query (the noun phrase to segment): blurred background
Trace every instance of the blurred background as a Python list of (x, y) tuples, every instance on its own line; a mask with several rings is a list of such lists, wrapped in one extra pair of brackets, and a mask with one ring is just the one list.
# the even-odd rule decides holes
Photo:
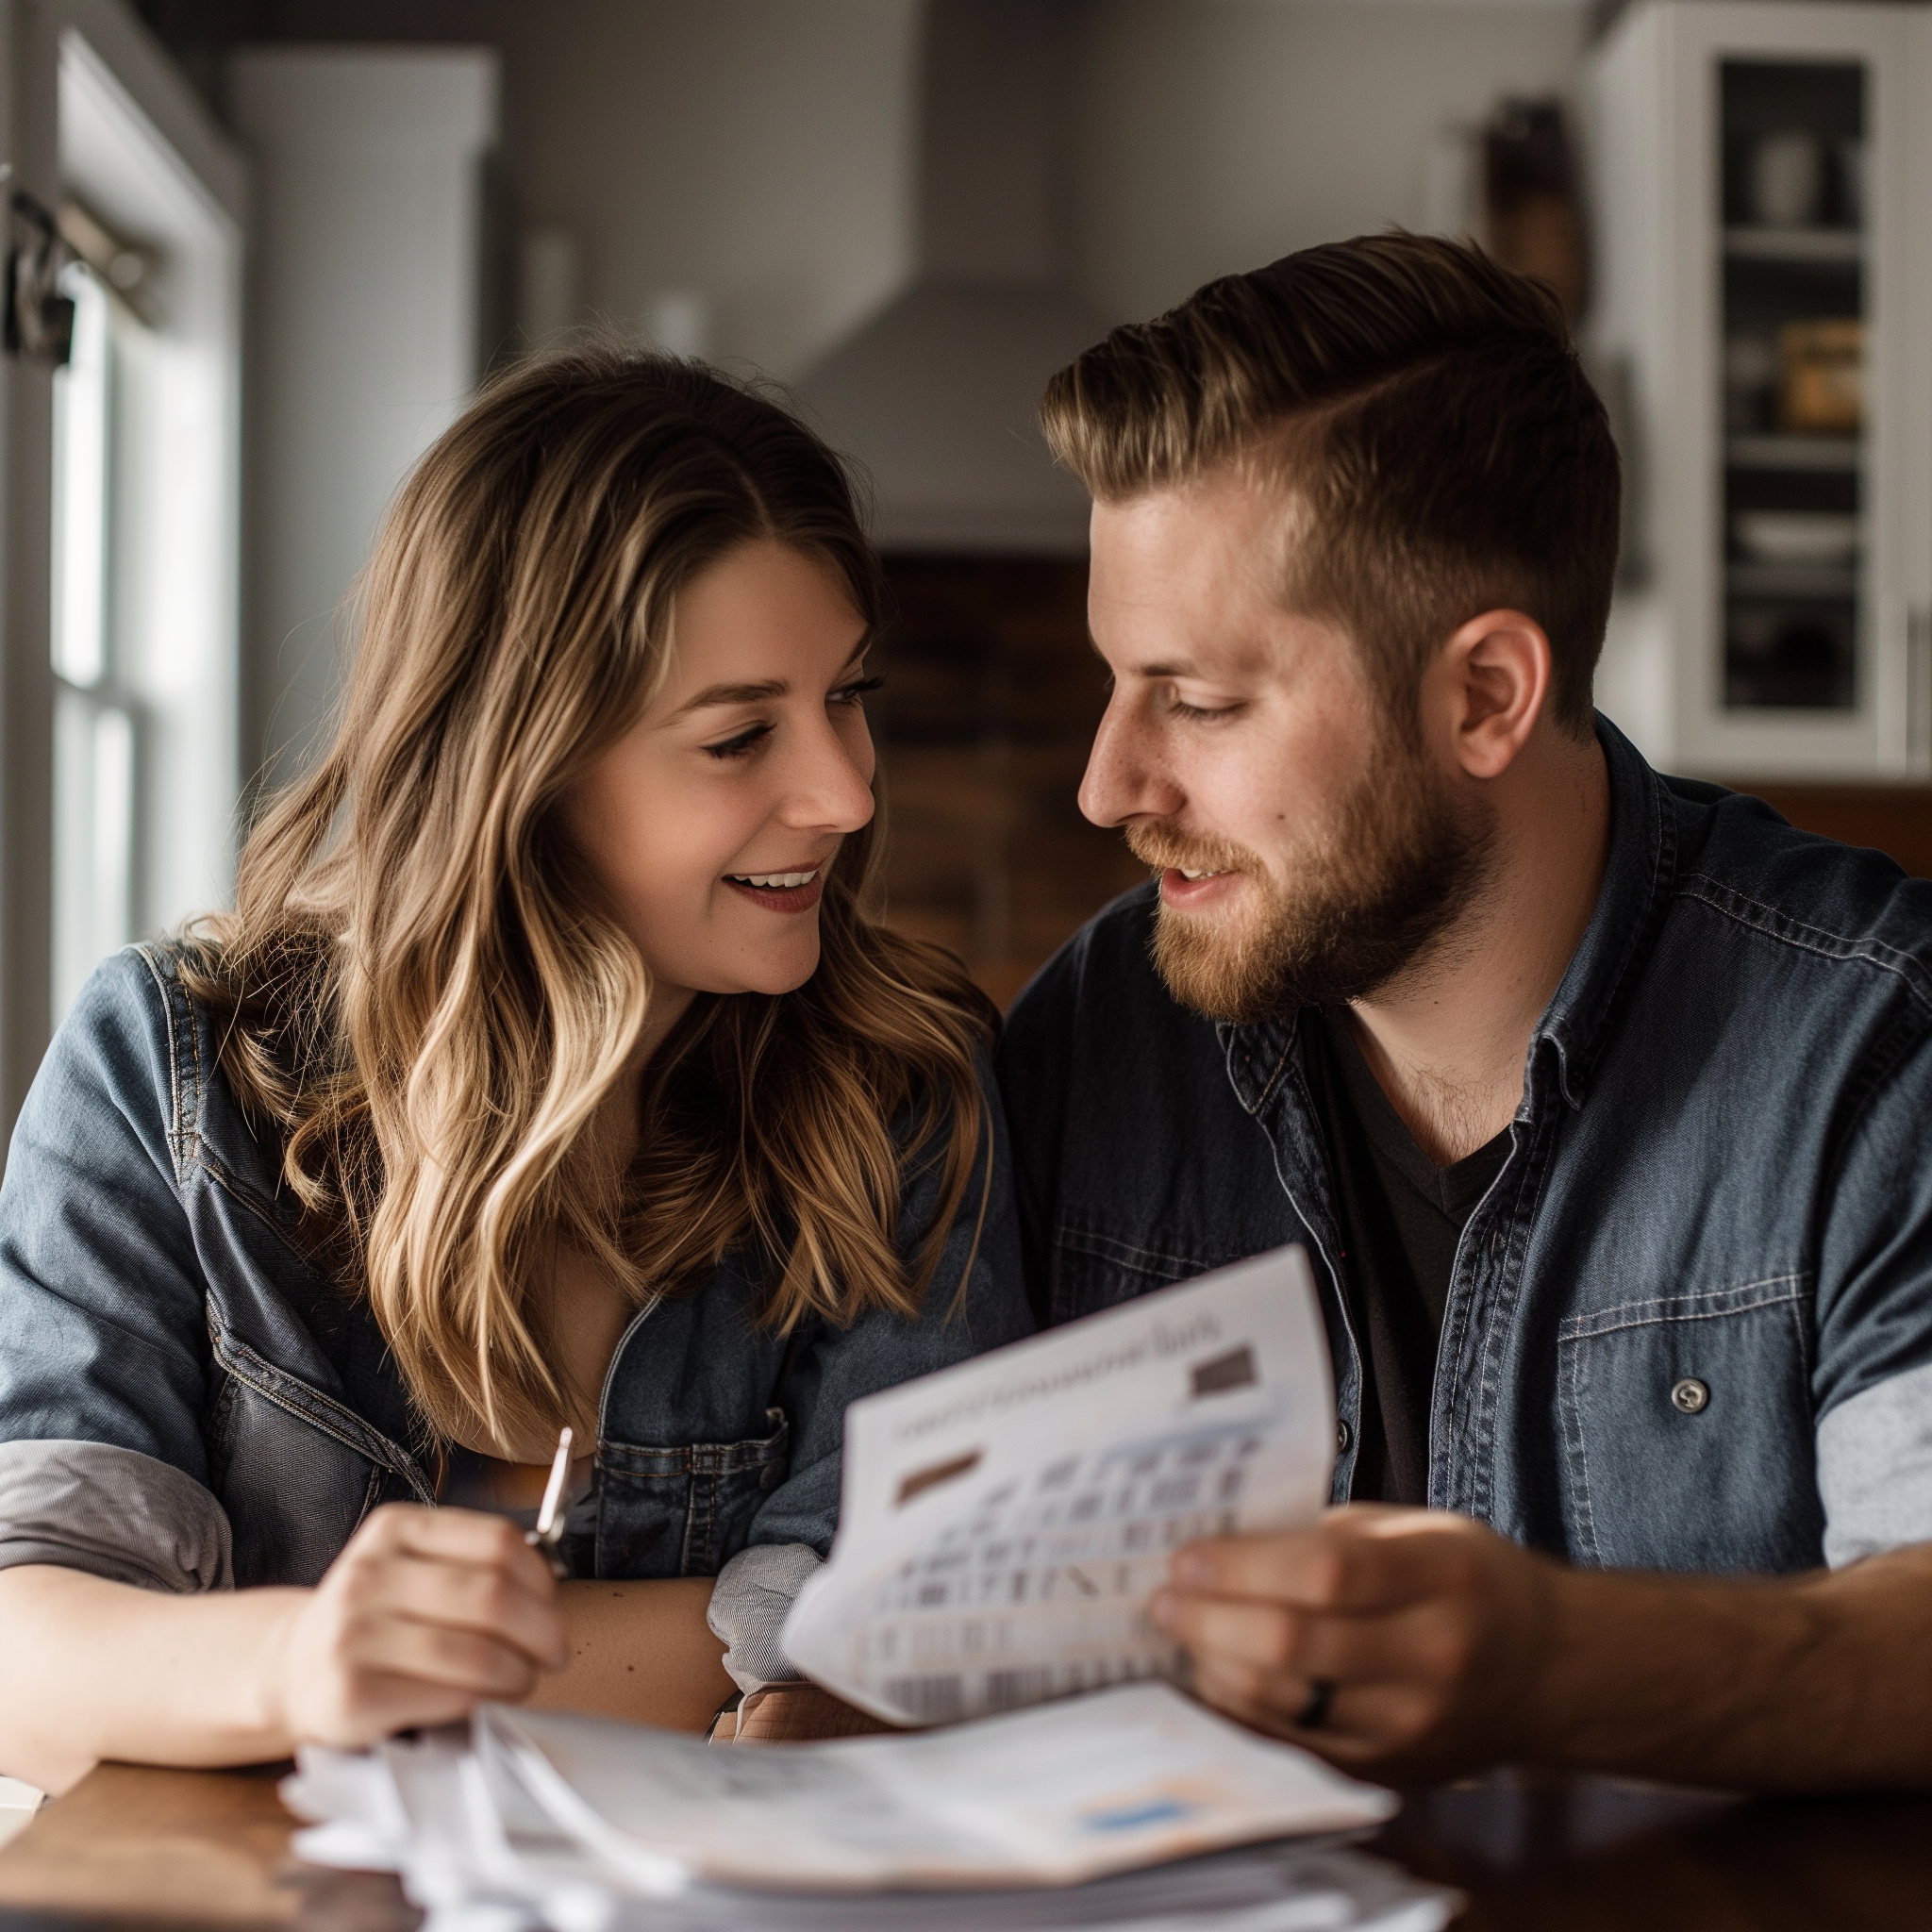
[(238, 836), (262, 790), (297, 771), (325, 727), (343, 660), (339, 609), (396, 481), (489, 370), (594, 320), (662, 347), (771, 375), (868, 475), (897, 604), (875, 714), (894, 838), (890, 916), (955, 947), (1002, 1003), (1091, 911), (1141, 876), (1114, 836), (1084, 824), (1073, 799), (1103, 688), (1084, 630), (1085, 500), (1049, 463), (1031, 417), (1044, 377), (1115, 322), (1154, 314), (1212, 276), (1386, 225), (1480, 238), (1507, 262), (1548, 278), (1575, 316), (1633, 478), (1624, 562), (1600, 702), (1657, 763), (1759, 790), (1800, 822), (1932, 862), (1932, 243), (1926, 233), (1932, 8), (1729, 0), (0, 0), (0, 140), (11, 205), (0, 444), (0, 1126), (8, 1125), (51, 1028), (99, 956), (228, 894)]

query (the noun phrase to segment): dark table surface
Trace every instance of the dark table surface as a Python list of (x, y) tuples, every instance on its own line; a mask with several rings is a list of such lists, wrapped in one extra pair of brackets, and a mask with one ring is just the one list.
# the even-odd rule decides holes
[[(1599, 1932), (1597, 1928), (1643, 1928), (1643, 1932), (1861, 1932), (1932, 1925), (1932, 1799), (1745, 1800), (1613, 1781), (1504, 1773), (1480, 1782), (1416, 1793), (1371, 1847), (1424, 1876), (1459, 1886), (1471, 1901), (1457, 1927), (1496, 1932)], [(275, 1774), (168, 1772), (103, 1765), (0, 1852), (0, 1932), (170, 1925), (302, 1927), (304, 1932), (408, 1932), (418, 1921), (390, 1878), (304, 1867), (287, 1850), (291, 1822), (275, 1798)]]

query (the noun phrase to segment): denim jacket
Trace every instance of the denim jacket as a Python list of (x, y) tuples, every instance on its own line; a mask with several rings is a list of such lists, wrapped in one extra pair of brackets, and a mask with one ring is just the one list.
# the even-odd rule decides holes
[[(49, 1561), (161, 1590), (316, 1581), (369, 1510), (389, 1500), (433, 1501), (429, 1449), (366, 1303), (304, 1257), (276, 1148), (251, 1132), (217, 1063), (208, 1015), (184, 992), (164, 947), (119, 953), (94, 974), (47, 1054), (18, 1124), (0, 1196), (0, 1565)], [(578, 1574), (621, 1579), (710, 1574), (747, 1546), (826, 1550), (837, 1520), (843, 1409), (855, 1398), (1021, 1336), (1031, 1327), (1021, 1290), (1008, 1152), (989, 1082), (994, 1124), (919, 1320), (874, 1311), (843, 1329), (809, 1320), (789, 1339), (756, 1322), (769, 1283), (748, 1255), (731, 1254), (703, 1291), (644, 1307), (622, 1337), (601, 1391), (594, 1509), (567, 1555)], [(929, 1224), (939, 1182), (931, 1148), (906, 1177), (899, 1244), (909, 1256)], [(977, 1226), (978, 1253), (963, 1295), (958, 1291)]]
[[(1591, 924), (1531, 1041), (1507, 1161), (1467, 1224), (1455, 1257), (1431, 1398), (1429, 1500), (1581, 1564), (1729, 1573), (1787, 1573), (1932, 1537), (1932, 890), (1882, 857), (1796, 832), (1759, 801), (1654, 773), (1616, 729), (1598, 720), (1612, 789), (1609, 861)], [(1015, 1004), (1001, 1052), (1029, 1279), (1041, 1319), (1060, 1322), (1286, 1241), (1308, 1247), (1324, 1298), (1338, 1401), (1337, 1501), (1349, 1494), (1362, 1375), (1337, 1276), (1339, 1213), (1293, 1011), (1256, 1025), (1216, 1026), (1173, 1001), (1150, 964), (1153, 887), (1108, 907), (1052, 960)]]

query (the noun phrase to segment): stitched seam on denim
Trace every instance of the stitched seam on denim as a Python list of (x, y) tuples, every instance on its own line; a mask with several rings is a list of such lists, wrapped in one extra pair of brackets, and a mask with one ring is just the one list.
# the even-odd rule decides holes
[(1803, 1291), (1795, 1289), (1790, 1292), (1722, 1308), (1710, 1308), (1678, 1314), (1655, 1316), (1558, 1334), (1558, 1346), (1648, 1327), (1674, 1325), (1683, 1323), (1725, 1320), (1734, 1316), (1777, 1308), (1803, 1300)]
[(1570, 1440), (1571, 1458), (1574, 1464), (1577, 1508), (1578, 1549), (1587, 1553), (1589, 1562), (1601, 1567), (1602, 1556), (1595, 1529), (1588, 1463), (1587, 1435), (1584, 1427), (1580, 1379), (1584, 1352), (1577, 1350), (1562, 1360), (1562, 1370), (1568, 1391), (1567, 1413), (1564, 1417), (1564, 1432)]
[(1075, 1229), (1063, 1224), (1056, 1227), (1054, 1240), (1057, 1249), (1115, 1263), (1143, 1274), (1163, 1274), (1170, 1269), (1179, 1269), (1185, 1277), (1189, 1271), (1205, 1272), (1219, 1264), (1209, 1258), (1179, 1257), (1145, 1248), (1101, 1234)]
[(372, 1463), (362, 1503), (351, 1534), (365, 1522), (375, 1507), (380, 1494), (384, 1472), (379, 1465)]
[(1932, 983), (1928, 983), (1925, 968), (1915, 957), (1868, 936), (1854, 940), (1809, 925), (1701, 874), (1690, 874), (1678, 886), (1676, 894), (1703, 905), (1743, 926), (1794, 948), (1833, 959), (1869, 963), (1898, 977), (1922, 1011), (1932, 1018)]
[(399, 1450), (343, 1407), (271, 1364), (209, 1322), (214, 1357), (230, 1374), (268, 1401), (376, 1464), (402, 1477), (425, 1504), (436, 1501), (432, 1491)]
[[(1649, 1298), (1568, 1318), (1558, 1331), (1558, 1343), (1634, 1327), (1682, 1320), (1712, 1319), (1800, 1299), (1810, 1277), (1808, 1271), (1794, 1271), (1697, 1294)], [(1786, 1291), (1775, 1294), (1762, 1291), (1771, 1290)]]
[(1292, 1056), (1294, 1044), (1300, 1034), (1300, 1019), (1298, 1013), (1295, 1023), (1290, 1031), (1279, 1057), (1269, 1074), (1251, 1112), (1257, 1113), (1267, 1105), (1289, 1064)]
[(761, 1471), (787, 1452), (790, 1426), (788, 1422), (767, 1438), (746, 1439), (731, 1443), (706, 1443), (676, 1446), (636, 1445), (607, 1441), (600, 1450), (600, 1459), (613, 1472), (648, 1478), (708, 1475), (732, 1475)]
[(1476, 1394), (1477, 1425), (1466, 1450), (1470, 1513), (1485, 1523), (1491, 1519), (1494, 1503), (1495, 1417), (1501, 1404), (1504, 1349), (1515, 1327), (1514, 1315), (1522, 1297), (1529, 1238), (1552, 1168), (1560, 1117), (1553, 1111), (1539, 1141), (1534, 1135), (1510, 1210), (1502, 1220), (1506, 1240), (1495, 1268), (1479, 1341)]
[(183, 1024), (186, 1030), (193, 1058), (194, 1080), (193, 1098), (193, 1124), (190, 1158), (198, 1158), (204, 1141), (201, 1127), (207, 1106), (207, 1079), (202, 1059), (200, 1028), (185, 990), (179, 990)]
[(323, 1280), (331, 1279), (291, 1239), (263, 1196), (239, 1180), (225, 1165), (208, 1152), (205, 1141), (194, 1164), (199, 1172), (266, 1229), (293, 1261)]
[(177, 1187), (185, 1181), (182, 1141), (180, 1084), (173, 1008), (167, 985), (150, 948), (144, 945), (135, 948), (154, 981), (160, 999), (168, 1054), (170, 1089), (170, 1129), (168, 1137)]

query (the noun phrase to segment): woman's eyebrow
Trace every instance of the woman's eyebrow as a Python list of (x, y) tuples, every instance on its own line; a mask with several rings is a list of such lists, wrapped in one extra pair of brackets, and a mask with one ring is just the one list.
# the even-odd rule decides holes
[(774, 679), (749, 683), (717, 685), (705, 689), (689, 700), (671, 715), (673, 720), (703, 708), (756, 702), (786, 696), (790, 686), (783, 680)]

